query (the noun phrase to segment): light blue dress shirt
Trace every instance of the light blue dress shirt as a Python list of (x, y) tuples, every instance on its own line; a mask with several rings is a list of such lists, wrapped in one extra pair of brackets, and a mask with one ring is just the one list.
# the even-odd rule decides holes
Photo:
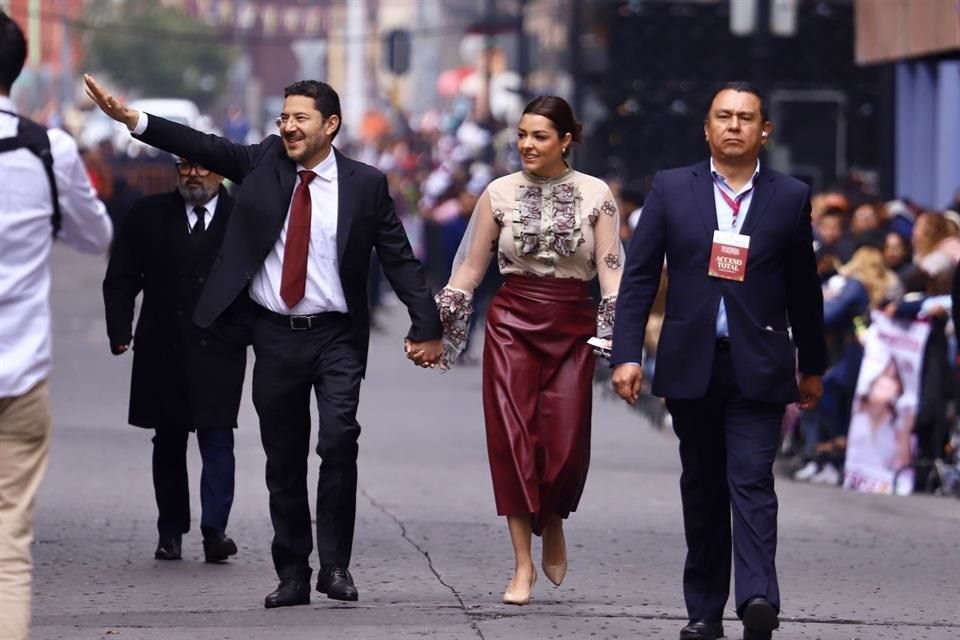
[[(760, 169), (759, 159), (751, 181), (735, 192), (729, 185), (724, 177), (717, 172), (712, 157), (710, 163), (710, 169), (714, 184), (714, 196), (718, 227), (718, 230), (739, 233), (745, 223), (754, 193), (753, 188)], [(716, 321), (716, 334), (718, 338), (729, 336), (727, 317), (725, 303), (721, 296)], [(722, 188), (730, 198), (734, 200), (744, 194), (740, 204), (736, 228), (733, 227), (733, 210), (720, 193)]]

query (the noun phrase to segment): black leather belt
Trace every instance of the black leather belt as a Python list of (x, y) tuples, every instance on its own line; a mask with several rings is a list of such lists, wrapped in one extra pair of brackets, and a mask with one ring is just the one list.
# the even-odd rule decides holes
[(327, 312), (309, 315), (292, 315), (280, 314), (261, 307), (260, 311), (261, 317), (269, 321), (273, 324), (296, 331), (303, 330), (310, 330), (322, 323), (337, 319), (346, 317), (346, 314), (335, 312)]
[(730, 349), (731, 343), (729, 337), (717, 337), (715, 345), (716, 350), (721, 351), (726, 351)]

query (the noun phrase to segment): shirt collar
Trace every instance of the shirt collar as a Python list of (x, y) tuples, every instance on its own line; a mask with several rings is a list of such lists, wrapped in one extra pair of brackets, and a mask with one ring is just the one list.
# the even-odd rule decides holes
[[(712, 155), (709, 162), (711, 175), (717, 183), (732, 193), (734, 191), (727, 182), (724, 176), (718, 173)], [(760, 171), (760, 163), (758, 158), (755, 170), (751, 182), (744, 186), (741, 190), (741, 192), (751, 189)]]
[(0, 109), (7, 111), (16, 112), (15, 106), (12, 100), (9, 96), (0, 96)]
[(185, 203), (186, 210), (188, 214), (194, 213), (194, 208), (200, 206), (204, 207), (206, 210), (208, 215), (212, 216), (216, 209), (219, 197), (219, 193), (211, 199), (211, 200), (204, 204), (200, 205), (196, 205)]
[[(311, 170), (320, 178), (328, 182), (332, 182), (336, 180), (338, 176), (336, 156), (333, 146), (327, 157)], [(298, 163), (296, 171), (308, 170)]]

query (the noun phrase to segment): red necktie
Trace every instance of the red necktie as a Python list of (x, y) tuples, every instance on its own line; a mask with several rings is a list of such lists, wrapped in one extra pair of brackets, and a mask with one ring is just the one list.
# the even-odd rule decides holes
[(312, 207), (309, 189), (309, 184), (316, 175), (313, 171), (299, 171), (301, 181), (294, 192), (285, 242), (280, 291), (280, 295), (288, 308), (292, 308), (304, 297), (307, 271), (307, 258), (309, 245)]

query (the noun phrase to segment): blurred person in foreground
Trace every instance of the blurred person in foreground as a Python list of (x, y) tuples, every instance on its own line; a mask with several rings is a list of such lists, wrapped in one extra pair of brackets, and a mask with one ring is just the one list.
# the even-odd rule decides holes
[[(200, 488), (204, 561), (218, 563), (237, 553), (237, 545), (225, 532), (234, 497), (235, 472), (234, 437), (246, 365), (246, 348), (250, 342), (249, 324), (226, 319), (249, 317), (249, 313), (224, 314), (210, 329), (196, 326), (190, 318), (223, 240), (234, 202), (222, 184), (224, 178), (198, 164), (181, 158), (177, 162), (177, 189), (140, 199), (118, 229), (103, 285), (107, 330), (112, 354), (121, 355), (134, 346), (129, 408), (129, 424), (153, 430), (152, 476), (158, 512), (156, 560), (179, 560), (182, 556), (182, 535), (189, 531), (191, 516), (186, 455), (189, 432), (195, 431), (202, 462)], [(142, 292), (142, 303), (135, 334), (132, 330), (135, 300)], [(239, 297), (235, 305), (250, 304), (249, 298)]]
[[(779, 447), (785, 405), (798, 401), (801, 409), (814, 408), (822, 393), (821, 377), (826, 367), (822, 296), (813, 249), (808, 186), (761, 164), (760, 153), (774, 126), (765, 116), (763, 96), (749, 83), (724, 84), (713, 96), (703, 128), (711, 158), (693, 166), (658, 172), (628, 252), (619, 294), (612, 355), (614, 390), (631, 405), (637, 401), (643, 379), (641, 364), (645, 330), (666, 257), (670, 278), (652, 393), (665, 397), (680, 443), (682, 504), (688, 553), (682, 581), (689, 621), (679, 634), (683, 640), (712, 640), (723, 636), (722, 618), (729, 594), (732, 544), (735, 559), (736, 615), (742, 620), (744, 640), (768, 640), (779, 625), (780, 598), (775, 566), (778, 506), (772, 466)], [(800, 378), (794, 377), (798, 353)]]
[[(112, 227), (104, 205), (97, 199), (73, 139), (60, 129), (47, 130), (17, 115), (9, 91), (22, 70), (27, 54), (27, 44), (20, 26), (0, 10), (0, 183), (3, 195), (0, 199), (0, 639), (25, 640), (29, 637), (32, 570), (30, 547), (33, 537), (34, 499), (48, 464), (51, 424), (48, 382), (51, 366), (49, 290), (51, 281), (48, 258), (55, 238), (83, 253), (104, 254), (112, 238)], [(8, 142), (15, 145), (27, 135), (36, 136), (38, 150), (52, 160), (53, 184), (40, 157), (29, 148), (3, 149)]]
[[(449, 281), (436, 298), (444, 328), (443, 368), (452, 366), (465, 344), (476, 292), (494, 257), (505, 280), (494, 296), (487, 313), (482, 365), (484, 423), (497, 512), (506, 518), (515, 557), (514, 573), (502, 598), (505, 604), (527, 605), (537, 576), (531, 552), (532, 535), (543, 535), (541, 567), (552, 584), (560, 585), (568, 568), (563, 522), (576, 509), (586, 481), (590, 452), (592, 385), (595, 356), (587, 340), (594, 336), (610, 337), (623, 256), (619, 236), (619, 215), (613, 194), (603, 181), (575, 170), (566, 162), (572, 146), (581, 140), (581, 129), (567, 102), (557, 96), (540, 96), (527, 105), (517, 127), (517, 146), (523, 169), (493, 181), (480, 195), (457, 255)], [(599, 275), (603, 298), (597, 310), (589, 291), (589, 282)]]
[(441, 324), (422, 271), (395, 211), (384, 174), (341, 154), (332, 144), (342, 122), (339, 96), (330, 85), (309, 79), (286, 86), (283, 108), (277, 119), (278, 135), (267, 136), (260, 144), (243, 145), (128, 108), (102, 88), (88, 74), (85, 78), (88, 94), (107, 115), (123, 124), (142, 141), (199, 163), (241, 186), (223, 243), (192, 317), (200, 327), (209, 327), (243, 295), (256, 302), (253, 324), (254, 367), (252, 389), (267, 461), (266, 476), (274, 535), (271, 552), (280, 585), (263, 599), (266, 608), (309, 604), (313, 539), (306, 478), (311, 432), (310, 395), (316, 393), (320, 465), (316, 504), (316, 536), (320, 567), (316, 588), (329, 598), (355, 602), (359, 596), (350, 570), (356, 514), (359, 392), (366, 369), (370, 327), (367, 289), (371, 254), (374, 249), (396, 294), (407, 307), (412, 325), (403, 345), (409, 359), (423, 368), (436, 363), (442, 354)]

